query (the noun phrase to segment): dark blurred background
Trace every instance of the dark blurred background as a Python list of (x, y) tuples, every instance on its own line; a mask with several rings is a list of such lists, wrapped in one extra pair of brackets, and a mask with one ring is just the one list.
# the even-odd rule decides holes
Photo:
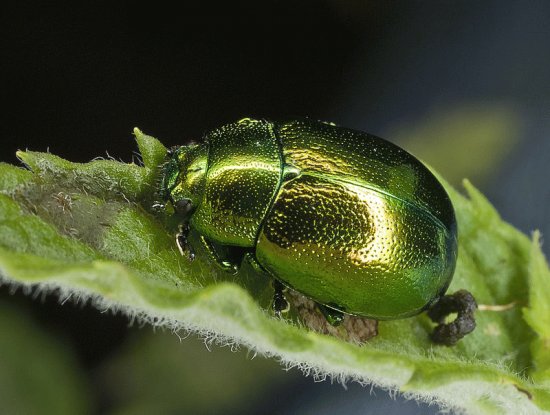
[[(3, 5), (0, 17), (0, 96), (4, 102), (0, 115), (0, 160), (16, 164), (16, 149), (48, 150), (72, 161), (86, 161), (106, 154), (129, 161), (136, 147), (130, 132), (135, 125), (171, 146), (199, 138), (208, 130), (245, 116), (273, 119), (308, 116), (367, 131), (396, 142), (436, 168), (456, 186), (467, 176), (490, 198), (505, 219), (527, 233), (537, 228), (549, 235), (550, 113), (550, 1), (467, 1), (272, 1), (179, 4), (175, 7), (163, 2), (107, 2)], [(212, 346), (210, 352), (193, 336), (182, 341), (170, 333), (153, 333), (152, 327), (129, 327), (126, 318), (67, 303), (61, 306), (55, 298), (32, 299), (0, 287), (0, 397), (5, 413), (212, 414), (391, 414), (435, 413), (438, 408), (390, 398), (386, 392), (350, 384), (347, 390), (340, 385), (304, 378), (296, 369), (285, 373), (276, 362)]]

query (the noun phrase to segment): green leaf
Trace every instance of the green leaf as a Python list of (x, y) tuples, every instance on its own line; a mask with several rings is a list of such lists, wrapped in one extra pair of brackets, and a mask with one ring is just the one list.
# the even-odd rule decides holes
[(438, 106), (432, 111), (425, 114), (419, 119), (395, 123), (384, 136), (391, 137), (402, 145), (406, 149), (424, 160), (443, 174), (450, 183), (458, 184), (466, 174), (477, 183), (485, 183), (499, 165), (512, 153), (521, 136), (523, 125), (523, 121), (516, 110), (510, 106), (479, 102), (467, 102), (446, 108)]
[(27, 170), (16, 168), (8, 164), (0, 162), (0, 187), (4, 192), (13, 190), (19, 185), (26, 182), (32, 178), (32, 173)]
[(19, 309), (0, 302), (0, 372), (0, 394), (1, 410), (3, 414), (69, 415), (90, 413), (89, 389), (78, 370), (76, 358), (69, 348), (58, 339), (51, 336), (35, 323)]
[[(182, 342), (170, 333), (143, 331), (133, 334), (118, 352), (109, 358), (96, 372), (112, 409), (109, 413), (113, 415), (187, 414), (254, 413), (254, 409), (272, 395), (274, 388), (288, 380), (288, 374), (280, 370), (276, 370), (277, 363), (269, 360), (258, 358), (245, 362), (246, 357), (244, 353), (234, 353), (228, 348), (213, 348), (209, 351), (205, 350), (204, 342), (194, 338), (189, 338)], [(151, 382), (151, 379), (168, 380)], [(247, 370), (242, 370), (245, 363)]]
[(507, 311), (478, 311), (476, 330), (453, 347), (436, 346), (428, 340), (433, 325), (425, 315), (403, 320), (379, 322), (379, 335), (361, 346), (310, 331), (301, 325), (275, 319), (268, 310), (269, 284), (245, 268), (237, 278), (229, 279), (198, 250), (197, 260), (191, 263), (177, 252), (173, 238), (177, 223), (151, 211), (159, 169), (167, 150), (155, 139), (135, 131), (145, 166), (98, 159), (85, 164), (71, 163), (49, 154), (20, 151), (19, 156), (34, 172), (30, 176), (17, 167), (0, 165), (2, 176), (9, 175), (10, 179), (0, 180), (3, 186), (0, 196), (0, 272), (5, 283), (58, 291), (61, 297), (89, 298), (101, 309), (111, 307), (156, 325), (195, 331), (203, 335), (238, 343), (264, 354), (278, 357), (289, 366), (298, 366), (318, 376), (334, 376), (340, 379), (374, 383), (383, 387), (402, 391), (413, 398), (462, 409), (472, 413), (499, 414), (505, 411), (521, 413), (543, 413), (550, 410), (548, 346), (549, 271), (539, 247), (537, 234), (533, 241), (503, 221), (487, 200), (468, 182), (464, 183), (468, 198), (444, 183), (455, 205), (459, 229), (459, 259), (450, 292), (463, 288), (472, 292), (480, 304), (490, 305), (517, 304)]
[(524, 318), (528, 324), (538, 335), (531, 344), (531, 351), (533, 358), (533, 363), (534, 367), (531, 371), (532, 378), (550, 387), (550, 301), (550, 272), (543, 256), (540, 250), (539, 241), (540, 236), (537, 231), (534, 235), (530, 260), (529, 265), (530, 288), (529, 297), (529, 307), (523, 308), (523, 312)]

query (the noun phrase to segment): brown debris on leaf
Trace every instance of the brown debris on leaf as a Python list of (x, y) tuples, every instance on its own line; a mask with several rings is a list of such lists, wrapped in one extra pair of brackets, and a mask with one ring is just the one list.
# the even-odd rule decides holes
[(332, 326), (318, 309), (314, 301), (293, 290), (289, 289), (284, 293), (290, 304), (292, 309), (296, 310), (301, 322), (307, 327), (312, 330), (324, 334), (329, 334), (346, 341), (359, 344), (364, 343), (378, 334), (378, 321), (371, 319), (349, 315), (345, 314), (342, 323), (337, 326)]

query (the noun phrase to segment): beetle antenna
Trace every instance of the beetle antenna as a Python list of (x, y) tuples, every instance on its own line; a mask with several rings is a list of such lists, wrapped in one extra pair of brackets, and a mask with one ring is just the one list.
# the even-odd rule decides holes
[[(460, 290), (451, 295), (446, 295), (440, 298), (438, 302), (429, 309), (427, 313), (431, 320), (438, 323), (431, 335), (432, 340), (436, 343), (451, 346), (467, 334), (471, 332), (475, 329), (476, 325), (474, 314), (477, 308), (477, 304), (472, 294), (465, 290)], [(449, 323), (445, 322), (446, 317), (453, 313), (457, 313), (455, 320)]]
[(176, 145), (167, 149), (167, 154), (166, 152), (167, 157), (171, 157), (176, 151), (180, 146)]

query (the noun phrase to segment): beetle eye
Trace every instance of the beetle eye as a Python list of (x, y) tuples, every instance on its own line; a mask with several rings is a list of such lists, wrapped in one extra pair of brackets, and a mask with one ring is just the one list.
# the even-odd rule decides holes
[(190, 213), (192, 212), (193, 208), (194, 208), (190, 199), (187, 199), (183, 198), (185, 199), (180, 199), (174, 203), (174, 209), (179, 215), (186, 216)]

